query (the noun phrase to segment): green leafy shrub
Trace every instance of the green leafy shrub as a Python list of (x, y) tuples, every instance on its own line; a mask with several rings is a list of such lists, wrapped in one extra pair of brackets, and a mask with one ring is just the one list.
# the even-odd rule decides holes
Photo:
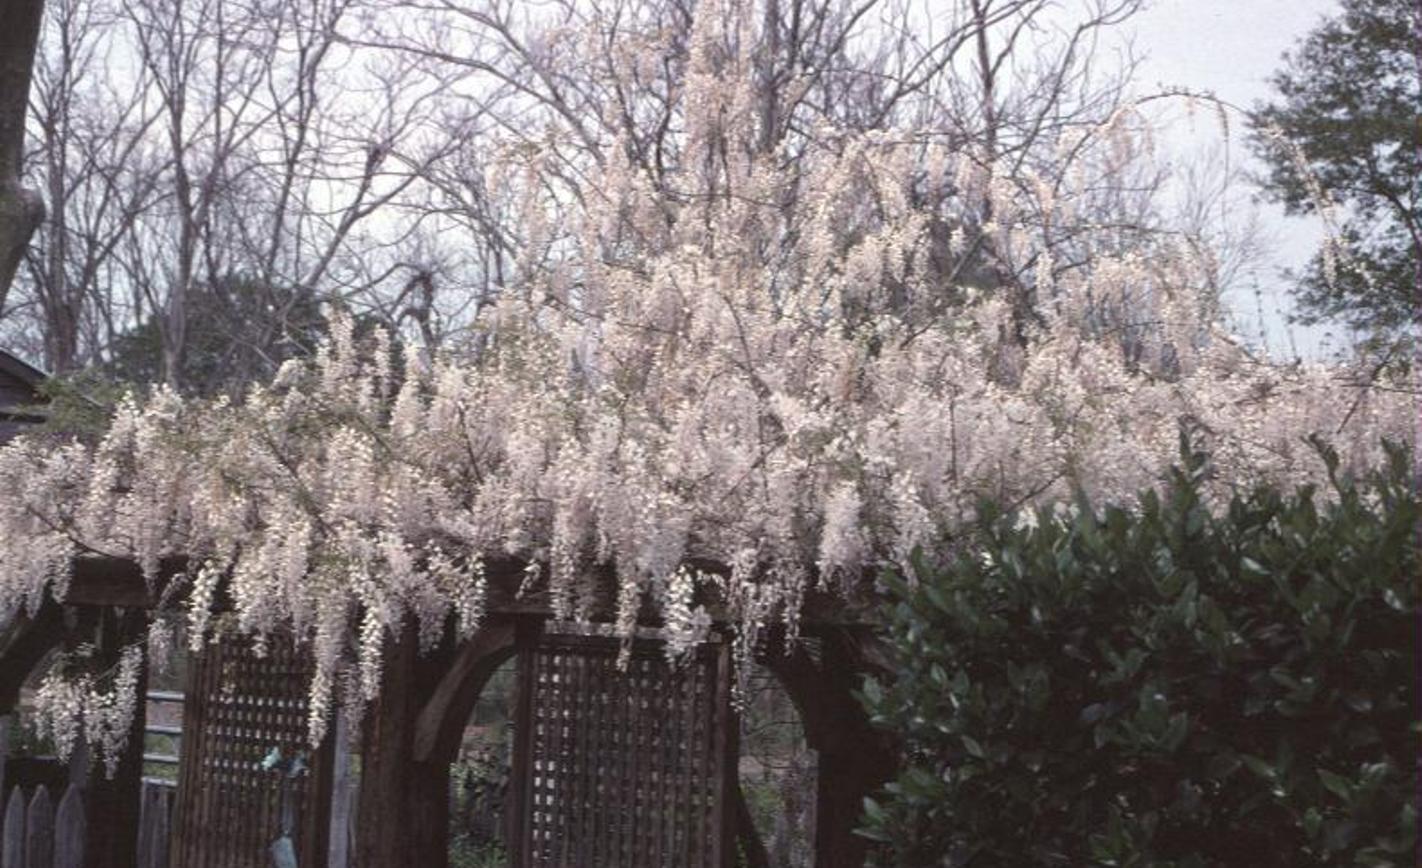
[(1203, 506), (1200, 492), (1208, 461), (1182, 441), (1182, 463), (1163, 495), (1146, 493), (1137, 509), (1040, 510), (1032, 523), (988, 514), (979, 551), (938, 570), (919, 562), (913, 583), (891, 576), (888, 636), (894, 678), (866, 681), (861, 697), (876, 724), (902, 737), (905, 767), (878, 799), (867, 801), (862, 834), (883, 843), (882, 862), (900, 865), (1214, 866), (1415, 865), (1418, 746), (1419, 504), (1405, 452), (1392, 449), (1390, 469), (1360, 484), (1338, 478), (1336, 457), (1319, 445), (1334, 474), (1334, 498), (1306, 488), (1288, 496), (1268, 489), (1237, 497), (1217, 516)]

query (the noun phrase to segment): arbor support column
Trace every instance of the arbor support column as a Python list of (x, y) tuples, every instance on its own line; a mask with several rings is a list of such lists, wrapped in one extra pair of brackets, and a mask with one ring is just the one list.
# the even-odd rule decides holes
[(408, 624), (399, 638), (386, 637), (380, 694), (366, 713), (361, 754), (361, 773), (353, 863), (358, 868), (398, 868), (409, 865), (447, 868), (448, 792), (448, 766), (415, 759), (415, 734), (420, 710), (430, 691), (435, 659), (420, 659), (416, 629)]

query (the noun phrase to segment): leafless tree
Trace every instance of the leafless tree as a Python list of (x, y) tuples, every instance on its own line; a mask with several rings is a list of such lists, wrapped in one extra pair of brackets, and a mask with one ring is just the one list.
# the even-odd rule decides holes
[(135, 311), (132, 300), (110, 290), (117, 282), (116, 255), (141, 216), (157, 200), (162, 166), (144, 143), (158, 116), (145, 96), (145, 78), (113, 79), (105, 68), (105, 9), (91, 0), (54, 0), (49, 4), (46, 49), (37, 59), (31, 104), (33, 177), (42, 182), (49, 205), (47, 218), (26, 261), (29, 282), (43, 327), (45, 354), (51, 370), (60, 374), (93, 361), (96, 353), (111, 343)]
[[(153, 352), (157, 361), (123, 373), (187, 388), (226, 388), (272, 372), (283, 357), (307, 350), (322, 301), (332, 297), (373, 295), (375, 289), (358, 278), (376, 267), (368, 264), (406, 235), (419, 214), (393, 211), (455, 140), (437, 124), (438, 99), (447, 82), (413, 69), (406, 58), (371, 58), (336, 42), (337, 27), (355, 8), (346, 0), (313, 3), (206, 0), (197, 3), (56, 0), (46, 18), (32, 102), (25, 170), (54, 204), (25, 260), (16, 312), (33, 325), (48, 363), (56, 372)], [(378, 231), (361, 234), (377, 213)]]
[[(1083, 141), (1122, 107), (1134, 60), (1111, 66), (1099, 56), (1100, 36), (1138, 11), (1141, 0), (1089, 0), (1069, 5), (1072, 15), (1046, 0), (988, 0), (919, 4), (889, 0), (764, 0), (756, 32), (731, 31), (715, 53), (717, 64), (748, 54), (754, 58), (759, 132), (753, 146), (764, 153), (781, 155), (780, 169), (793, 175), (807, 146), (825, 147), (827, 131), (916, 130), (924, 138), (970, 154), (1010, 184), (1039, 176), (1058, 186), (1088, 150)], [(709, 7), (678, 0), (565, 1), (533, 7), (504, 0), (468, 3), (451, 0), (376, 0), (379, 13), (342, 37), (348, 44), (418, 57), (428, 69), (464, 69), (475, 87), (468, 101), (491, 143), (538, 150), (551, 123), (572, 131), (551, 146), (572, 197), (597, 196), (582, 185), (586, 165), (603, 163), (614, 146), (674, 198), (678, 173), (699, 168), (684, 166), (680, 150), (686, 132), (678, 101), (690, 75), (694, 20)], [(1032, 265), (991, 244), (979, 228), (993, 220), (989, 200), (944, 185), (923, 194), (950, 216), (941, 227), (944, 281), (1016, 286), (1030, 305)], [(517, 221), (502, 221), (481, 181), (486, 164), (462, 153), (430, 174), (431, 185), (445, 197), (446, 214), (458, 214), (491, 252), (487, 262), (503, 281), (508, 249), (524, 246)], [(1123, 225), (1140, 217), (1124, 213), (1126, 202), (1101, 197), (1094, 206), (1114, 213)], [(961, 256), (946, 252), (949, 233), (967, 227), (970, 241)], [(1084, 264), (1080, 255), (1062, 255), (1062, 267)], [(1102, 174), (1121, 170), (1115, 165), (1095, 167)]]
[[(760, 0), (754, 26), (725, 29), (698, 56), (696, 22), (711, 10), (734, 11), (704, 0), (567, 0), (535, 5), (502, 0), (190, 0), (61, 0), (52, 14), (31, 130), (31, 171), (58, 204), (27, 261), (26, 289), (53, 365), (61, 368), (109, 360), (128, 337), (145, 328), (162, 348), (156, 378), (184, 387), (194, 325), (222, 321), (223, 344), (197, 350), (227, 387), (271, 370), (286, 356), (303, 350), (318, 305), (336, 299), (427, 344), (444, 342), (551, 250), (520, 205), (521, 168), (537, 155), (539, 184), (557, 178), (557, 197), (598, 197), (586, 178), (613, 153), (632, 162), (673, 203), (684, 188), (734, 197), (718, 166), (757, 153), (794, 179), (811, 149), (836, 149), (849, 131), (907, 137), (905, 148), (948, 148), (977, 164), (976, 180), (923, 177), (914, 194), (932, 218), (934, 293), (902, 300), (927, 312), (956, 303), (964, 286), (1007, 292), (1023, 325), (1043, 303), (1038, 283), (1112, 251), (1112, 230), (1123, 248), (1180, 222), (1162, 203), (1163, 169), (1133, 150), (1100, 145), (1138, 123), (1126, 110), (1133, 58), (1105, 55), (1101, 39), (1137, 11), (1142, 0), (960, 0)], [(750, 64), (756, 136), (733, 143), (715, 128), (708, 165), (686, 165), (687, 120), (680, 101), (693, 75), (715, 75), (730, 64)], [(994, 238), (995, 203), (1018, 192), (1027, 203), (1072, 184), (1093, 192), (1075, 204), (1092, 212), (1092, 232), (1042, 214), (1032, 246)], [(787, 184), (788, 237), (758, 241), (792, 251), (803, 189)], [(123, 90), (105, 94), (87, 65), (123, 69)], [(871, 228), (877, 204), (868, 200), (858, 219)], [(685, 184), (687, 172), (699, 172), (711, 183)], [(119, 43), (100, 60), (91, 46)]]

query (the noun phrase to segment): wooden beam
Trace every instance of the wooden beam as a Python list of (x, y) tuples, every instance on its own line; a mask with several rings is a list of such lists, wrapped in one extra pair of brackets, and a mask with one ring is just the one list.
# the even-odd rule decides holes
[(513, 734), (513, 760), (504, 802), (505, 843), (511, 868), (526, 868), (534, 862), (525, 850), (528, 816), (533, 806), (528, 782), (533, 778), (530, 760), (532, 735), (530, 726), (518, 725), (522, 721), (532, 721), (533, 698), (535, 683), (535, 657), (532, 651), (543, 628), (541, 623), (522, 618), (516, 626), (516, 644), (519, 656), (517, 669)]
[(496, 669), (513, 655), (515, 640), (515, 622), (511, 618), (495, 616), (487, 620), (470, 639), (461, 646), (452, 663), (444, 673), (430, 698), (422, 706), (415, 725), (414, 756), (419, 762), (450, 762), (473, 707), (485, 685)]
[[(73, 559), (71, 584), (63, 602), (67, 605), (148, 609), (157, 606), (168, 583), (188, 570), (190, 560), (182, 555), (162, 559), (151, 587), (136, 562), (127, 559), (88, 555)], [(548, 617), (553, 612), (549, 593), (542, 588), (519, 593), (526, 580), (528, 561), (514, 558), (488, 559), (483, 563), (487, 589), (486, 611), (492, 614)], [(801, 624), (813, 626), (861, 626), (874, 623), (878, 600), (870, 594), (849, 598), (814, 587), (805, 594), (801, 610)], [(607, 566), (589, 566), (601, 595), (590, 610), (594, 619), (611, 619), (615, 614), (616, 577)], [(730, 613), (713, 588), (704, 587), (698, 595), (698, 602), (705, 606), (715, 623), (729, 623)], [(705, 573), (727, 576), (730, 569), (711, 561), (692, 560), (689, 565)], [(648, 623), (656, 621), (656, 613), (648, 611)]]
[(365, 715), (353, 864), (359, 868), (392, 868), (409, 865), (424, 868), (448, 868), (449, 764), (415, 761), (413, 732), (419, 711), (450, 659), (438, 650), (423, 658), (418, 653), (417, 628), (410, 622), (398, 638), (385, 636), (380, 692)]
[(162, 590), (173, 577), (183, 574), (188, 567), (188, 558), (179, 556), (165, 558), (160, 561), (158, 573), (151, 589), (137, 562), (127, 559), (92, 556), (84, 556), (73, 559), (71, 583), (63, 601), (66, 605), (99, 606), (148, 609), (155, 606)]

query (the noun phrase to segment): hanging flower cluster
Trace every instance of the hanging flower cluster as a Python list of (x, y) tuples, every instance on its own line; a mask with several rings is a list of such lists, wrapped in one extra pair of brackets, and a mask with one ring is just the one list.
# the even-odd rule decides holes
[(142, 649), (135, 645), (124, 648), (106, 684), (88, 673), (68, 677), (57, 667), (45, 677), (35, 695), (35, 721), (37, 735), (51, 738), (60, 761), (67, 761), (78, 744), (81, 734), (103, 763), (107, 777), (115, 776), (132, 726), (139, 696), (138, 689), (144, 657)]
[[(523, 151), (528, 238), (517, 277), (471, 326), (468, 346), (418, 358), (338, 311), (315, 359), (291, 363), (240, 402), (193, 402), (168, 392), (123, 403), (97, 446), (17, 441), (0, 452), (0, 613), (63, 596), (71, 558), (88, 551), (134, 558), (151, 575), (166, 552), (190, 555), (189, 638), (199, 648), (208, 635), (214, 591), (225, 575), (238, 629), (254, 636), (289, 627), (315, 647), (311, 735), (319, 739), (335, 696), (357, 704), (378, 694), (383, 637), (413, 623), (423, 646), (438, 640), (452, 615), (463, 635), (476, 630), (483, 607), (485, 558), (527, 558), (558, 619), (588, 619), (595, 606), (594, 567), (617, 575), (616, 625), (629, 636), (645, 599), (660, 606), (679, 652), (705, 632), (708, 615), (692, 605), (700, 575), (682, 569), (694, 557), (726, 565), (719, 592), (744, 646), (777, 620), (794, 630), (806, 591), (863, 592), (866, 570), (950, 545), (982, 496), (1022, 505), (1085, 490), (1097, 501), (1127, 501), (1173, 462), (1182, 422), (1206, 432), (1217, 492), (1265, 481), (1291, 486), (1325, 473), (1302, 437), (1318, 431), (1335, 441), (1350, 468), (1375, 462), (1381, 438), (1414, 439), (1410, 383), (1379, 384), (1346, 366), (1274, 365), (1246, 353), (1218, 324), (1197, 288), (1208, 265), (1197, 248), (1156, 238), (1127, 243), (1082, 215), (1097, 179), (1083, 170), (1047, 180), (956, 150), (918, 132), (846, 134), (821, 129), (786, 172), (782, 153), (760, 149), (750, 67), (710, 2), (700, 4), (686, 89), (679, 175), (653, 178), (617, 144), (581, 198), (560, 194), (564, 167)], [(45, 696), (56, 709), (85, 707), (56, 682)], [(1119, 155), (1123, 123), (1113, 118), (1103, 148)]]

